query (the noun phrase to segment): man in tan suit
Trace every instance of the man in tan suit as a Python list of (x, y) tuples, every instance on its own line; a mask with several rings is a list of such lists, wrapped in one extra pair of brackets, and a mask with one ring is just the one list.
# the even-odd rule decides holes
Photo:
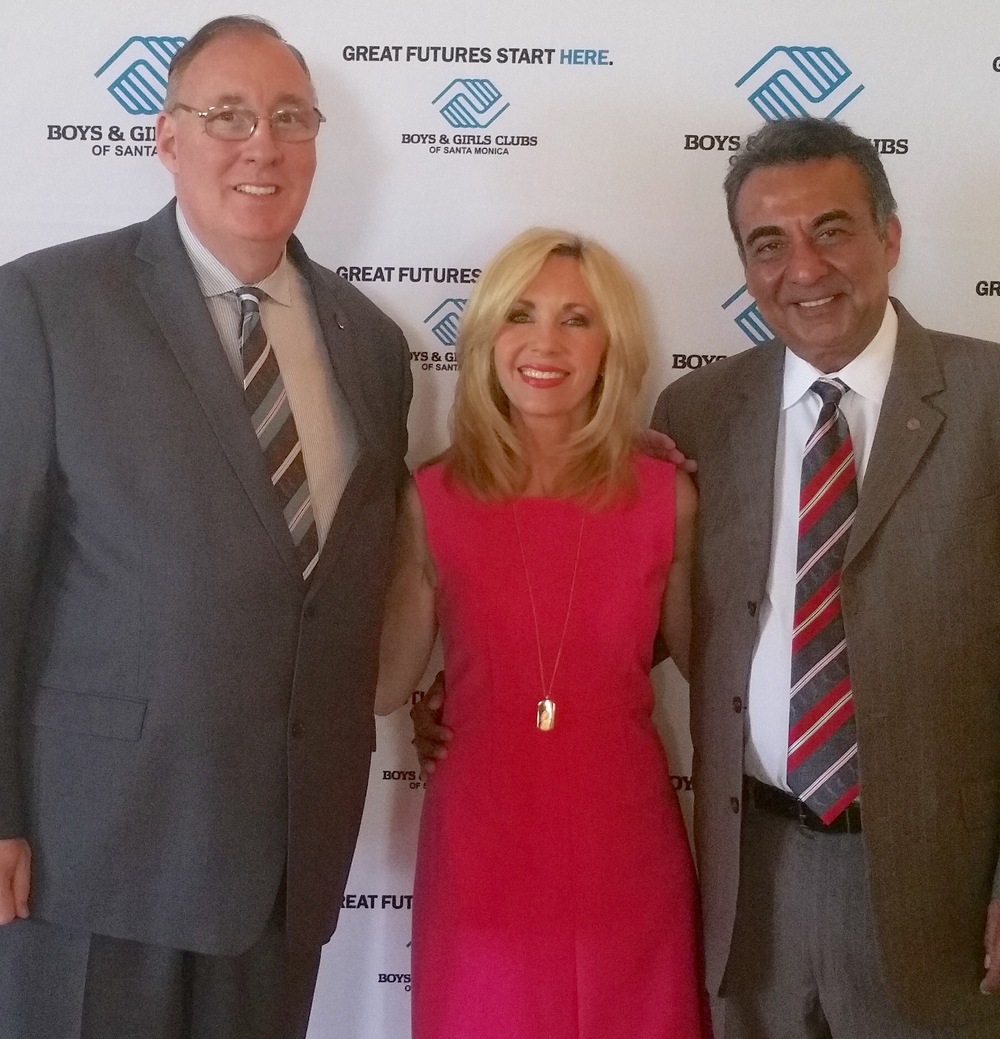
[[(750, 290), (779, 339), (685, 377), (662, 393), (652, 422), (698, 462), (701, 503), (691, 667), (696, 839), (705, 913), (708, 986), (716, 1002), (716, 1035), (731, 1039), (880, 1039), (1000, 1035), (1000, 973), (1000, 483), (1000, 346), (923, 329), (888, 292), (889, 274), (899, 257), (901, 228), (881, 163), (871, 144), (837, 123), (803, 119), (771, 124), (749, 139), (725, 180), (730, 218)], [(820, 546), (799, 523), (815, 501), (799, 487), (805, 459), (839, 429), (833, 468), (819, 477), (818, 508), (853, 499)], [(803, 605), (796, 593), (816, 559), (838, 542), (841, 552), (818, 599)], [(831, 697), (798, 718), (800, 696), (830, 666), (838, 667)], [(802, 784), (803, 759), (839, 741), (833, 756)], [(819, 648), (800, 677), (798, 662), (814, 637)]]

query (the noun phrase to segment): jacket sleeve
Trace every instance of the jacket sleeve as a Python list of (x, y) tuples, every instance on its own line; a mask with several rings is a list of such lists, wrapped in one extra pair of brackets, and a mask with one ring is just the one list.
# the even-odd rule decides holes
[(48, 526), (50, 489), (54, 473), (54, 412), (52, 375), (42, 316), (26, 275), (13, 263), (0, 267), (0, 416), (0, 839), (25, 835), (19, 736), (23, 723), (21, 697), (22, 672), (29, 621), (39, 576)]

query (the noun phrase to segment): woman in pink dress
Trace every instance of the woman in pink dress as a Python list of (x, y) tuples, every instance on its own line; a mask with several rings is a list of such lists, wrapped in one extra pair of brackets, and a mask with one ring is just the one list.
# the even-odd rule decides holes
[(418, 472), (405, 504), (382, 642), (377, 709), (385, 714), (406, 702), (424, 670), (440, 627), (448, 679), (445, 720), (455, 735), (428, 785), (421, 823), (413, 917), (413, 1039), (702, 1039), (709, 1034), (698, 943), (696, 881), (683, 821), (651, 715), (653, 698), (649, 675), (657, 632), (684, 673), (689, 639), (689, 576), (696, 494), (687, 473), (635, 452), (636, 405), (647, 358), (644, 323), (633, 285), (618, 261), (599, 245), (559, 231), (535, 229), (512, 241), (484, 272), (465, 311), (458, 344), (459, 374), (449, 451)]

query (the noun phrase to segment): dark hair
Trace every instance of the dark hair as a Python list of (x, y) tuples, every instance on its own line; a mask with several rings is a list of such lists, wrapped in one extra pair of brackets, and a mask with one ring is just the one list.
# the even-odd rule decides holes
[(867, 186), (873, 220), (880, 235), (884, 234), (889, 219), (896, 211), (896, 204), (884, 168), (875, 148), (869, 140), (858, 135), (844, 123), (810, 117), (796, 117), (771, 122), (747, 137), (741, 149), (730, 161), (730, 168), (724, 180), (728, 219), (742, 259), (745, 255), (735, 216), (737, 197), (747, 177), (757, 169), (774, 166), (807, 162), (815, 159), (846, 158), (857, 166)]
[(262, 18), (249, 15), (230, 15), (217, 18), (205, 24), (174, 54), (169, 67), (166, 95), (163, 110), (168, 113), (177, 102), (175, 95), (183, 73), (202, 50), (215, 40), (229, 36), (248, 35), (260, 35), (270, 37), (286, 45), (311, 81), (311, 75), (305, 59), (298, 49), (287, 43), (274, 26)]

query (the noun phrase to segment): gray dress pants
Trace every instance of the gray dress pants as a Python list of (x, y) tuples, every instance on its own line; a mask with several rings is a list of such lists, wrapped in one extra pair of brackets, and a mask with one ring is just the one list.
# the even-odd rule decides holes
[(799, 823), (748, 805), (742, 828), (741, 881), (732, 949), (723, 984), (723, 998), (715, 1019), (724, 1018), (724, 1039), (995, 1039), (995, 1025), (965, 1029), (923, 1029), (909, 1023), (893, 1007), (877, 946), (862, 836), (856, 833), (822, 833), (803, 828)]
[(5, 1039), (304, 1039), (321, 950), (288, 948), (278, 912), (273, 914), (259, 940), (238, 956), (209, 956), (78, 932), (32, 918), (0, 927), (0, 1035)]

